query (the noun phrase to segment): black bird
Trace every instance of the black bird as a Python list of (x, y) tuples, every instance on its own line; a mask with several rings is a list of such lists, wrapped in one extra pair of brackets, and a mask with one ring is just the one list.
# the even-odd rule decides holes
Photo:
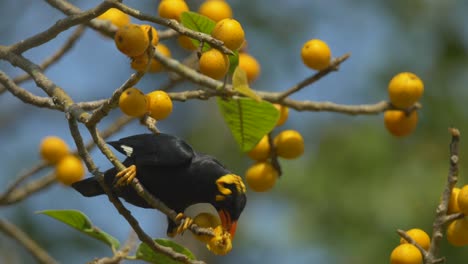
[[(234, 236), (238, 219), (246, 204), (245, 186), (241, 178), (228, 170), (214, 157), (196, 152), (186, 142), (179, 138), (168, 134), (161, 133), (157, 134), (140, 134), (107, 143), (127, 157), (123, 163), (128, 169), (118, 172), (114, 167), (105, 172), (105, 182), (117, 195), (133, 205), (145, 208), (153, 207), (140, 197), (129, 183), (135, 176), (147, 191), (178, 213), (183, 213), (188, 206), (199, 203), (211, 203), (218, 212), (224, 229)], [(88, 197), (100, 195), (105, 193), (95, 178), (93, 177), (75, 183), (71, 186), (83, 195)], [(172, 236), (183, 231), (187, 226), (181, 230), (173, 221), (168, 218), (168, 223), (167, 235)]]

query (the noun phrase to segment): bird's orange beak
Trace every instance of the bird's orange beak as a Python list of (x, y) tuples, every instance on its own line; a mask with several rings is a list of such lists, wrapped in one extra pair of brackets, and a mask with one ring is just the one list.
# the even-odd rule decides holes
[(232, 239), (234, 238), (237, 226), (237, 221), (232, 221), (230, 214), (225, 210), (220, 210), (219, 212), (218, 210), (219, 217), (220, 215), (221, 224), (225, 230), (227, 230), (230, 234)]

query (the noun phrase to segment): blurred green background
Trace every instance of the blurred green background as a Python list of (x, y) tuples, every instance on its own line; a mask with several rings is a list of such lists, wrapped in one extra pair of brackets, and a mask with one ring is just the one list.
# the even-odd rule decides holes
[[(460, 185), (467, 183), (464, 172), (468, 162), (465, 158), (465, 133), (468, 129), (466, 104), (468, 73), (468, 1), (395, 0), (315, 1), (300, 0), (282, 1), (229, 1), (234, 11), (234, 17), (243, 24), (249, 45), (248, 50), (262, 64), (262, 75), (252, 86), (257, 90), (274, 91), (284, 90), (314, 73), (301, 64), (300, 49), (308, 39), (318, 38), (327, 42), (336, 57), (348, 52), (353, 55), (334, 73), (291, 97), (300, 100), (329, 101), (345, 104), (361, 104), (374, 103), (387, 98), (387, 83), (397, 72), (412, 71), (426, 83), (418, 127), (415, 133), (404, 139), (393, 138), (384, 128), (382, 115), (350, 116), (340, 114), (291, 111), (288, 123), (276, 130), (297, 129), (305, 137), (306, 153), (297, 160), (281, 161), (284, 174), (272, 191), (265, 193), (248, 192), (248, 203), (239, 223), (233, 251), (225, 257), (214, 257), (188, 234), (180, 241), (208, 263), (388, 263), (390, 252), (400, 242), (395, 230), (419, 227), (430, 233), (435, 212), (448, 172), (448, 126), (458, 127), (462, 132)], [(105, 245), (90, 239), (51, 219), (34, 213), (39, 210), (73, 208), (85, 212), (96, 225), (124, 241), (130, 232), (129, 226), (104, 197), (85, 199), (71, 189), (58, 185), (13, 206), (0, 208), (0, 216), (14, 222), (34, 238), (62, 263), (84, 263), (96, 257), (110, 256), (111, 252)], [(68, 92), (77, 101), (106, 98), (132, 74), (127, 58), (118, 52), (112, 41), (89, 29), (75, 48), (46, 72), (49, 77)], [(58, 135), (73, 145), (63, 114), (55, 111), (33, 108), (6, 93), (0, 96), (0, 185), (5, 186), (19, 174), (39, 161), (38, 146), (41, 139), (48, 135)], [(252, 163), (237, 147), (221, 118), (214, 100), (175, 103), (173, 116), (159, 124), (160, 130), (183, 137), (198, 150), (216, 156), (232, 170), (242, 175)], [(25, 0), (0, 2), (0, 45), (10, 45), (47, 28), (64, 16), (42, 1)], [(155, 211), (129, 207), (145, 229), (153, 237), (165, 237), (166, 217)], [(33, 263), (33, 259), (13, 240), (0, 233), (0, 263)], [(25, 56), (38, 63), (57, 50), (70, 34), (70, 29), (49, 43), (26, 52)], [(443, 240), (441, 254), (447, 257), (447, 263), (465, 263), (468, 256), (467, 248), (454, 248)], [(144, 77), (138, 87), (146, 92), (156, 89), (168, 79), (163, 74)], [(123, 1), (130, 6), (155, 14), (159, 1)], [(147, 131), (134, 122), (111, 139)], [(104, 170), (112, 165), (95, 150), (91, 153), (99, 166)], [(20, 74), (20, 70), (0, 60), (0, 69), (13, 76)], [(167, 41), (175, 57), (180, 59), (187, 55), (171, 41)], [(70, 1), (83, 9), (94, 7), (99, 1)], [(116, 109), (101, 124), (102, 129), (122, 113)], [(44, 95), (31, 81), (22, 86), (37, 94)], [(174, 90), (179, 91), (195, 88), (193, 84), (183, 84)], [(201, 2), (188, 0), (190, 7), (195, 11)], [(90, 138), (84, 129), (84, 138)]]

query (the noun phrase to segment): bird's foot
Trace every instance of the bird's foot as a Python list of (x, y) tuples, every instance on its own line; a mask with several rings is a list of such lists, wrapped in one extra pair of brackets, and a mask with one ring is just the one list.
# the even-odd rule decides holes
[(135, 165), (132, 165), (119, 172), (116, 174), (116, 178), (119, 178), (116, 184), (118, 186), (124, 186), (130, 184), (135, 177), (137, 172), (136, 167)]
[(194, 220), (189, 217), (185, 216), (183, 213), (179, 213), (176, 217), (176, 222), (180, 222), (179, 226), (176, 228), (170, 233), (168, 233), (168, 236), (173, 237), (174, 237), (179, 234), (181, 234), (185, 231), (192, 225), (193, 221)]

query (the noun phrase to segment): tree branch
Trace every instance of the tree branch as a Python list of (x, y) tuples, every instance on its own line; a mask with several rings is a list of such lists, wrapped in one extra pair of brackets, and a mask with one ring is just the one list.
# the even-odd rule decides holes
[(6, 199), (20, 184), (32, 176), (48, 166), (47, 162), (42, 161), (35, 165), (31, 168), (16, 178), (10, 185), (6, 190), (0, 197), (0, 204), (2, 204), (2, 201)]
[(9, 47), (0, 46), (0, 57), (8, 61), (13, 65), (18, 66), (29, 74), (30, 74), (37, 86), (43, 89), (52, 99), (55, 105), (60, 109), (67, 110), (67, 112), (71, 112), (77, 119), (83, 122), (88, 118), (89, 114), (82, 109), (76, 106), (71, 98), (63, 89), (59, 87), (48, 78), (42, 71), (39, 66), (35, 64), (29, 60), (20, 55), (11, 52)]
[[(21, 187), (18, 187), (19, 184), (42, 169), (47, 167), (48, 165), (44, 163), (40, 163), (23, 174), (18, 177), (15, 181), (0, 197), (0, 205), (10, 205), (21, 201), (35, 193), (44, 190), (56, 182), (55, 174), (51, 173), (37, 180), (28, 183)], [(113, 134), (117, 132), (134, 119), (134, 118), (126, 116), (122, 116), (102, 132), (102, 137), (106, 138)], [(85, 148), (88, 150), (92, 149), (95, 145), (94, 141), (91, 141), (86, 144)]]
[(330, 65), (326, 68), (320, 71), (308, 78), (302, 81), (278, 95), (278, 101), (281, 101), (292, 94), (297, 92), (309, 85), (316, 82), (333, 71), (337, 71), (340, 64), (346, 60), (350, 57), (350, 53), (344, 55), (333, 60)]
[(0, 83), (3, 85), (0, 88), (5, 88), (13, 95), (25, 103), (33, 105), (38, 107), (45, 108), (55, 109), (59, 109), (54, 103), (51, 98), (37, 96), (24, 89), (20, 87), (11, 79), (10, 79), (8, 75), (2, 71), (0, 71)]
[(78, 14), (71, 15), (63, 19), (58, 21), (53, 25), (46, 30), (11, 46), (9, 51), (17, 54), (21, 54), (26, 51), (30, 49), (41, 45), (53, 39), (59, 34), (64, 31), (76, 25), (85, 23), (94, 18), (100, 15), (106, 11), (111, 7), (111, 4), (107, 2), (103, 2), (96, 7)]
[(4, 219), (0, 219), (0, 228), (5, 234), (19, 242), (23, 246), (39, 263), (48, 264), (54, 264), (58, 262), (53, 258), (42, 248), (25, 233), (18, 228), (18, 227)]
[[(48, 58), (43, 61), (39, 66), (44, 72), (48, 67), (52, 65), (62, 58), (74, 45), (78, 39), (82, 36), (86, 28), (85, 26), (81, 25), (76, 28), (76, 29), (72, 34), (67, 40), (61, 48)], [(14, 83), (19, 84), (32, 78), (29, 74), (24, 74), (14, 78), (13, 81)], [(6, 90), (5, 87), (0, 86), (0, 94), (4, 92)]]
[(449, 167), (449, 171), (446, 184), (444, 188), (440, 202), (436, 210), (435, 218), (433, 224), (433, 229), (431, 243), (429, 250), (426, 252), (422, 251), (424, 258), (424, 263), (429, 264), (442, 263), (445, 258), (438, 257), (442, 238), (443, 238), (444, 228), (448, 222), (463, 217), (463, 214), (455, 214), (447, 215), (448, 207), (452, 191), (458, 180), (459, 149), (460, 133), (458, 129), (454, 128), (450, 128), (449, 131), (452, 137), (449, 148), (450, 152)]
[(50, 173), (45, 176), (34, 181), (29, 182), (25, 184), (20, 188), (16, 188), (6, 196), (2, 195), (2, 199), (0, 201), (0, 205), (10, 205), (21, 201), (33, 194), (44, 190), (50, 186), (56, 183), (56, 178), (54, 173)]

